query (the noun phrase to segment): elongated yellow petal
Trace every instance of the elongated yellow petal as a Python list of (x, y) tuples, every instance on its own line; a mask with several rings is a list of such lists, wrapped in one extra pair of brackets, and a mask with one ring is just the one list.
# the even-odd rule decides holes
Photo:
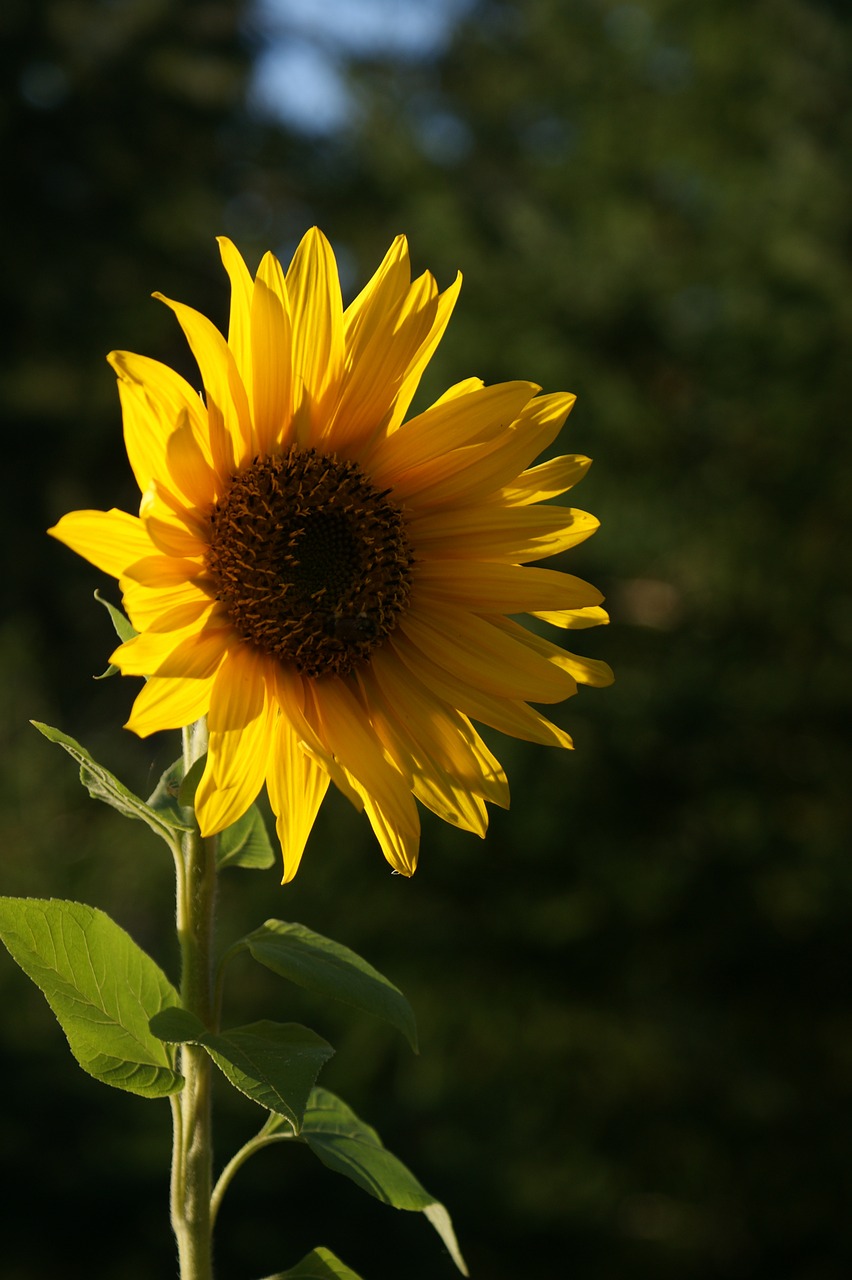
[(212, 835), (238, 820), (255, 800), (265, 779), (272, 743), (274, 720), (278, 710), (268, 698), (266, 672), (270, 660), (264, 656), (245, 647), (229, 649), (215, 675), (208, 716), (209, 741), (207, 763), (196, 793), (195, 804), (202, 835)]
[(303, 751), (299, 738), (286, 715), (280, 713), (276, 723), (274, 743), (267, 774), (267, 788), (271, 806), (276, 816), (276, 829), (282, 850), (284, 866), (282, 884), (292, 880), (298, 869), (306, 843), (329, 784), (329, 774)]
[(422, 516), (411, 519), (408, 526), (411, 539), (419, 555), (457, 559), (495, 561), (507, 560), (515, 564), (547, 557), (566, 550), (588, 538), (599, 526), (597, 519), (585, 512), (570, 508), (521, 506), (508, 508), (496, 503), (458, 510), (430, 509)]
[[(431, 359), (444, 333), (457, 301), (462, 283), (462, 276), (459, 272), (453, 285), (439, 295), (437, 306), (429, 330), (416, 353), (409, 361), (408, 370), (396, 396), (387, 426), (388, 434), (396, 430), (402, 422), (419, 385), (423, 372)], [(470, 383), (482, 385), (480, 380), (471, 378)]]
[(288, 292), (280, 263), (270, 252), (262, 260), (254, 287), (251, 316), (252, 372), (252, 399), (256, 452), (262, 456), (272, 451), (275, 445), (289, 435), (291, 422), (291, 321)]
[(415, 490), (412, 494), (408, 475), (396, 485), (395, 494), (404, 499), (410, 497), (419, 509), (452, 504), (457, 507), (490, 500), (503, 485), (510, 482), (536, 455), (556, 438), (576, 397), (567, 394), (539, 396), (527, 404), (508, 428), (489, 439), (472, 444), (420, 470)]
[(566, 492), (581, 480), (591, 465), (591, 459), (581, 455), (563, 455), (526, 470), (515, 480), (504, 486), (495, 497), (502, 503), (513, 505), (542, 502)]
[(216, 604), (207, 593), (194, 583), (188, 582), (175, 587), (151, 588), (128, 578), (121, 577), (120, 582), (125, 608), (135, 630), (142, 632), (149, 629), (158, 631), (179, 630), (216, 609)]
[(253, 446), (251, 420), (247, 396), (232, 353), (225, 339), (207, 317), (187, 306), (157, 293), (155, 297), (162, 301), (175, 313), (199, 367), (206, 394), (209, 439), (213, 465), (221, 477), (233, 474), (236, 468), (251, 456)]
[(331, 753), (357, 782), (365, 798), (368, 793), (382, 807), (388, 818), (400, 831), (413, 831), (410, 798), (404, 779), (379, 747), (369, 728), (369, 718), (346, 684), (335, 676), (312, 682), (309, 691), (314, 701), (322, 737)]
[(437, 696), (457, 707), (473, 719), (510, 736), (545, 745), (572, 748), (573, 743), (569, 735), (523, 701), (488, 694), (468, 684), (465, 680), (442, 668), (397, 630), (389, 639), (388, 643), (406, 667), (429, 689)]
[(337, 447), (352, 450), (387, 424), (393, 413), (395, 402), (408, 374), (416, 367), (419, 353), (429, 342), (438, 311), (438, 290), (434, 278), (428, 272), (412, 285), (394, 308), (373, 307), (365, 314), (359, 332), (358, 350), (351, 353), (338, 404), (330, 430)]
[(199, 630), (198, 622), (193, 622), (189, 628), (170, 632), (146, 632), (120, 645), (109, 658), (125, 675), (169, 677), (175, 679), (206, 679), (216, 672), (228, 648), (234, 646), (236, 638), (231, 627), (216, 627)]
[(419, 851), (420, 821), (413, 801), (409, 795), (409, 817), (413, 830), (398, 825), (394, 819), (366, 790), (363, 797), (365, 811), (386, 860), (397, 873), (406, 877), (412, 876), (416, 870)]
[(213, 684), (213, 676), (206, 679), (178, 680), (167, 677), (151, 677), (143, 687), (135, 700), (131, 714), (125, 727), (141, 737), (146, 737), (155, 732), (183, 728), (204, 716), (208, 710)]
[(168, 473), (182, 493), (186, 495), (192, 505), (202, 510), (209, 508), (220, 495), (228, 477), (217, 473), (209, 462), (199, 442), (197, 433), (192, 427), (185, 410), (181, 410), (175, 427), (168, 439), (166, 447), (166, 461)]
[(233, 353), (239, 373), (245, 387), (249, 388), (252, 384), (251, 322), (253, 283), (250, 273), (241, 255), (234, 244), (226, 236), (217, 237), (221, 258), (231, 283), (231, 300), (228, 335), (228, 344)]
[(286, 273), (292, 325), (292, 389), (294, 437), (300, 444), (309, 445), (319, 439), (338, 395), (344, 359), (344, 334), (342, 301), (336, 263), (330, 246), (318, 228), (311, 228), (301, 242)]
[(362, 466), (368, 466), (374, 484), (378, 487), (393, 486), (396, 501), (418, 492), (423, 483), (432, 483), (453, 473), (454, 451), (476, 439), (490, 440), (515, 419), (539, 388), (534, 383), (512, 382), (472, 390), (433, 406), (404, 425), (390, 437), (377, 441), (360, 460)]
[(492, 623), (536, 653), (554, 663), (570, 674), (579, 683), (599, 687), (606, 687), (613, 683), (614, 677), (611, 669), (608, 664), (602, 661), (580, 657), (569, 652), (528, 630), (511, 619), (503, 618), (491, 618)]
[(471, 614), (435, 607), (425, 616), (412, 610), (400, 622), (398, 630), (436, 664), (477, 689), (497, 697), (548, 703), (562, 700), (577, 691), (573, 679), (556, 665), (542, 658), (486, 621)]
[(532, 611), (533, 616), (558, 627), (566, 629), (584, 629), (599, 625), (606, 625), (609, 621), (609, 616), (605, 609), (598, 606), (589, 607), (573, 610), (543, 611)]
[(124, 351), (113, 351), (108, 358), (118, 377), (118, 388), (123, 410), (125, 443), (129, 459), (141, 491), (145, 491), (153, 479), (162, 484), (167, 481), (169, 471), (166, 464), (168, 441), (177, 424), (184, 418), (201, 446), (209, 448), (206, 441), (206, 412), (198, 395), (178, 373), (155, 360)]
[(509, 564), (440, 559), (419, 562), (412, 573), (417, 605), (435, 602), (442, 605), (454, 604), (479, 613), (492, 614), (519, 614), (544, 609), (578, 608), (597, 604), (604, 598), (596, 588), (576, 577), (553, 570)]
[(178, 586), (196, 578), (202, 573), (203, 567), (198, 560), (186, 559), (160, 554), (150, 554), (139, 559), (125, 568), (124, 576), (153, 588)]
[(82, 510), (65, 515), (48, 533), (88, 560), (98, 568), (114, 577), (120, 577), (129, 565), (152, 553), (154, 548), (141, 519), (119, 510), (113, 509), (109, 511)]

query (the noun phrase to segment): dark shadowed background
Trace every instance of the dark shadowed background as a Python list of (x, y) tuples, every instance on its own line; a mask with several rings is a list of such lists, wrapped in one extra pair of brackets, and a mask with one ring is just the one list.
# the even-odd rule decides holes
[[(421, 867), (412, 882), (391, 876), (362, 818), (330, 799), (293, 885), (281, 890), (277, 871), (224, 875), (222, 939), (275, 916), (301, 921), (358, 949), (407, 991), (420, 1018), (420, 1057), (381, 1026), (303, 999), (245, 961), (233, 984), (232, 1015), (305, 1018), (339, 1048), (325, 1075), (450, 1209), (474, 1278), (573, 1277), (577, 1280), (845, 1280), (852, 1265), (849, 1158), (852, 1141), (850, 536), (852, 14), (840, 0), (454, 0), (282, 0), (240, 5), (233, 0), (4, 0), (0, 13), (2, 192), (0, 388), (4, 445), (0, 893), (79, 898), (108, 911), (175, 975), (169, 855), (147, 834), (85, 796), (71, 762), (27, 725), (30, 716), (63, 727), (144, 795), (178, 751), (166, 738), (140, 742), (122, 730), (137, 682), (93, 681), (115, 641), (92, 591), (113, 585), (43, 534), (68, 509), (136, 505), (107, 350), (140, 350), (197, 379), (173, 317), (148, 296), (156, 288), (225, 322), (228, 295), (213, 236), (231, 234), (253, 266), (267, 247), (287, 257), (306, 227), (319, 222), (335, 245), (350, 298), (399, 230), (409, 234), (415, 269), (466, 277), (457, 314), (426, 378), (420, 404), (460, 377), (527, 378), (580, 396), (560, 444), (597, 460), (574, 500), (602, 518), (603, 530), (562, 564), (606, 590), (615, 625), (578, 634), (575, 647), (616, 667), (614, 688), (582, 692), (558, 714), (578, 745), (573, 755), (490, 738), (508, 769), (514, 800), (483, 842), (425, 817)], [(176, 1271), (166, 1216), (169, 1108), (103, 1088), (78, 1070), (41, 995), (0, 955), (3, 1190), (0, 1265), (4, 1280), (144, 1280)], [(250, 1162), (227, 1195), (217, 1240), (221, 1280), (258, 1280), (324, 1242), (368, 1280), (450, 1280), (452, 1265), (421, 1216), (388, 1210), (318, 1165), (306, 1150), (271, 1149)], [(221, 1091), (220, 1158), (255, 1131), (261, 1113)]]

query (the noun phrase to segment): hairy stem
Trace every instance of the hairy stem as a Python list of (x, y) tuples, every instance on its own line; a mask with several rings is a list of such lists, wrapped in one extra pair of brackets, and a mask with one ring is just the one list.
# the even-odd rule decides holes
[[(212, 1221), (211, 1217), (212, 1161), (211, 1060), (202, 1047), (188, 1044), (181, 1047), (180, 1064), (186, 1085), (173, 1102), (174, 1140), (171, 1191), (171, 1217), (179, 1251), (180, 1280), (212, 1280)], [(216, 838), (203, 839), (197, 829), (183, 836), (183, 875), (177, 877), (177, 928), (181, 952), (181, 997), (184, 1007), (201, 1019), (205, 1026), (214, 1030), (213, 964), (216, 885)], [(185, 772), (205, 752), (207, 737), (204, 720), (183, 731)]]

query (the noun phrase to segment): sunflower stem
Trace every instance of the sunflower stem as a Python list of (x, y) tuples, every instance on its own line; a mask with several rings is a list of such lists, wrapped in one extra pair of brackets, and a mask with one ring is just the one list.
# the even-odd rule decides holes
[[(183, 1090), (173, 1101), (174, 1142), (171, 1187), (171, 1219), (178, 1246), (180, 1280), (212, 1280), (212, 1220), (211, 1216), (212, 1158), (211, 1060), (202, 1046), (188, 1044), (181, 1046), (180, 1063), (185, 1082)], [(183, 874), (177, 877), (177, 929), (181, 952), (181, 998), (184, 1007), (201, 1019), (207, 1028), (214, 1029), (213, 965), (216, 885), (216, 838), (202, 838), (197, 826), (182, 839)], [(182, 732), (185, 772), (202, 756), (207, 746), (206, 722), (202, 720)]]

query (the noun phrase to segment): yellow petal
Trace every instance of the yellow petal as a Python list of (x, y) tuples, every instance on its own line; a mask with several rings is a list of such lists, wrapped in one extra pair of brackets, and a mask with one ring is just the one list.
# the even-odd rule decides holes
[(155, 293), (155, 297), (164, 302), (176, 315), (199, 367), (206, 394), (209, 439), (213, 464), (220, 477), (231, 475), (252, 454), (252, 432), (248, 400), (233, 355), (224, 338), (208, 318), (186, 305)]
[(485, 620), (458, 610), (433, 609), (422, 615), (412, 610), (403, 617), (397, 629), (436, 664), (474, 687), (493, 696), (547, 703), (560, 701), (577, 691), (573, 679), (556, 665), (542, 658)]
[(177, 586), (197, 578), (203, 571), (203, 567), (197, 560), (183, 559), (161, 554), (154, 554), (145, 556), (126, 567), (124, 571), (124, 576), (147, 586), (156, 588)]
[(366, 790), (363, 797), (364, 808), (386, 860), (396, 872), (408, 878), (414, 874), (418, 861), (420, 836), (420, 823), (414, 802), (408, 797), (414, 830), (399, 826), (393, 817), (386, 812)]
[(566, 392), (537, 397), (526, 405), (507, 429), (483, 441), (476, 442), (418, 470), (413, 476), (405, 476), (396, 487), (395, 498), (410, 498), (418, 509), (451, 504), (458, 506), (493, 499), (502, 486), (509, 483), (545, 448), (556, 438), (576, 398)]
[(407, 668), (429, 689), (438, 697), (450, 703), (475, 720), (513, 737), (546, 745), (573, 748), (570, 736), (524, 702), (487, 694), (439, 666), (414, 645), (397, 629), (387, 642)]
[(359, 785), (358, 790), (364, 797), (371, 796), (398, 829), (411, 832), (413, 823), (411, 799), (405, 780), (378, 745), (370, 728), (368, 714), (345, 683), (336, 676), (310, 682), (307, 690), (313, 700), (321, 736), (332, 754)]
[(433, 601), (442, 604), (455, 604), (478, 613), (493, 614), (516, 614), (545, 609), (578, 608), (597, 604), (604, 598), (596, 588), (575, 576), (548, 569), (510, 564), (437, 559), (417, 562), (412, 571), (414, 601), (428, 609)]
[(591, 465), (591, 459), (581, 455), (564, 455), (550, 460), (527, 470), (499, 491), (499, 501), (514, 505), (541, 502), (560, 495), (578, 483), (586, 473)]
[(218, 475), (208, 461), (193, 429), (185, 410), (181, 410), (176, 426), (169, 437), (166, 446), (166, 462), (168, 473), (180, 490), (186, 495), (193, 506), (203, 510), (209, 508), (221, 494), (228, 478), (226, 474)]
[(65, 515), (48, 533), (88, 560), (98, 568), (114, 577), (119, 577), (126, 572), (127, 566), (152, 553), (154, 549), (143, 522), (137, 517), (116, 509), (105, 512), (90, 510), (77, 511)]
[(393, 486), (395, 499), (417, 493), (424, 483), (433, 484), (439, 479), (453, 474), (455, 463), (454, 451), (478, 437), (489, 440), (515, 419), (539, 388), (529, 382), (510, 382), (473, 390), (432, 407), (403, 425), (391, 436), (378, 441), (367, 450), (361, 461), (370, 473), (372, 482), (377, 489)]
[(146, 737), (155, 732), (181, 728), (193, 723), (207, 713), (213, 685), (213, 678), (191, 680), (154, 677), (149, 679), (137, 696), (129, 719), (124, 726), (141, 737)]
[(168, 474), (166, 463), (168, 441), (177, 424), (185, 418), (201, 447), (209, 449), (206, 437), (206, 412), (198, 395), (182, 377), (169, 367), (155, 360), (124, 351), (114, 351), (107, 357), (118, 377), (118, 388), (123, 410), (125, 442), (129, 459), (141, 491), (145, 491), (153, 479), (164, 484)]
[(228, 647), (235, 643), (235, 635), (230, 627), (199, 630), (198, 623), (193, 623), (190, 628), (172, 632), (145, 632), (119, 646), (110, 657), (110, 662), (116, 664), (124, 675), (169, 677), (179, 679), (205, 679), (215, 674)]
[(532, 615), (552, 625), (566, 629), (584, 629), (599, 625), (606, 625), (609, 621), (609, 614), (601, 607), (595, 606), (573, 610), (543, 611), (532, 611)]
[(317, 228), (311, 228), (301, 242), (287, 271), (286, 286), (289, 295), (292, 326), (292, 390), (294, 431), (297, 442), (307, 446), (319, 438), (337, 396), (344, 359), (343, 308), (336, 262), (328, 241)]
[[(419, 385), (421, 377), (444, 333), (457, 301), (462, 282), (462, 277), (460, 271), (453, 285), (439, 295), (436, 311), (429, 330), (419, 348), (409, 362), (408, 370), (397, 394), (387, 428), (389, 434), (397, 429), (402, 422)], [(469, 379), (469, 383), (482, 385), (479, 379)]]
[(208, 714), (208, 759), (197, 790), (195, 802), (198, 820), (203, 836), (215, 834), (239, 819), (253, 803), (265, 779), (272, 742), (272, 732), (277, 709), (268, 699), (265, 674), (271, 660), (245, 646), (229, 649), (215, 676)]
[(121, 578), (120, 583), (126, 612), (135, 630), (141, 632), (151, 629), (159, 631), (178, 630), (189, 625), (217, 607), (209, 595), (194, 583), (188, 582), (176, 587), (150, 588), (129, 578)]
[(543, 657), (554, 663), (570, 674), (576, 682), (596, 687), (607, 687), (614, 682), (614, 676), (610, 667), (606, 662), (579, 656), (564, 650), (544, 638), (533, 633), (511, 619), (501, 618), (491, 618), (492, 623)]
[(599, 526), (599, 521), (587, 513), (574, 509), (554, 506), (546, 507), (531, 506), (503, 507), (497, 504), (484, 504), (475, 507), (430, 509), (422, 516), (412, 518), (408, 524), (408, 533), (417, 555), (473, 560), (522, 562), (548, 557), (575, 546), (590, 536)]
[(242, 380), (245, 387), (251, 387), (251, 314), (253, 283), (251, 276), (241, 255), (234, 244), (226, 237), (217, 237), (221, 259), (231, 282), (231, 299), (228, 336), (228, 344), (232, 351)]
[(336, 448), (351, 450), (358, 448), (380, 428), (386, 426), (394, 410), (394, 404), (408, 373), (415, 368), (419, 351), (428, 343), (438, 311), (438, 289), (433, 277), (428, 272), (416, 281), (404, 295), (383, 310), (376, 306), (365, 312), (358, 333), (357, 350), (350, 350), (339, 401), (328, 433)]
[(274, 744), (267, 775), (267, 788), (271, 806), (276, 816), (276, 829), (282, 850), (284, 867), (282, 884), (292, 880), (299, 866), (304, 849), (329, 783), (329, 774), (304, 752), (300, 744), (300, 739), (284, 713), (278, 716), (275, 732)]
[(287, 288), (280, 263), (271, 253), (267, 253), (261, 263), (254, 288), (251, 317), (252, 371), (252, 399), (255, 434), (255, 450), (259, 455), (269, 454), (289, 429), (291, 416), (291, 321)]

